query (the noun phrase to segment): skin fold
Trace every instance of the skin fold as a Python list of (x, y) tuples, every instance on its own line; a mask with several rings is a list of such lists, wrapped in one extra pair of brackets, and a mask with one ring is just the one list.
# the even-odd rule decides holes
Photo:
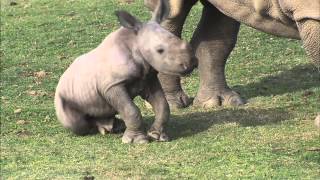
[[(230, 105), (237, 106), (245, 103), (238, 93), (234, 91), (227, 85), (225, 77), (225, 65), (228, 58), (236, 43), (240, 22), (264, 32), (278, 36), (296, 39), (301, 39), (307, 54), (316, 66), (320, 66), (320, 0), (308, 0), (304, 1), (300, 0), (201, 0), (203, 8), (201, 19), (192, 37), (191, 44), (198, 60), (198, 64), (200, 79), (200, 85), (194, 104), (208, 108), (219, 105)], [(162, 26), (178, 36), (181, 36), (181, 31), (186, 18), (191, 8), (199, 0), (168, 0), (170, 5), (171, 11), (169, 16), (162, 24)], [(181, 108), (189, 105), (192, 101), (184, 92), (181, 87), (179, 76), (171, 76), (159, 73), (159, 78), (169, 103), (173, 107)], [(145, 5), (151, 9), (153, 9), (158, 0), (145, 0)]]
[(125, 143), (147, 143), (149, 139), (144, 131), (142, 123), (142, 117), (139, 109), (133, 102), (133, 97), (140, 96), (150, 103), (155, 113), (155, 120), (148, 132), (148, 136), (153, 139), (159, 141), (168, 141), (169, 139), (165, 131), (165, 126), (169, 119), (170, 112), (169, 107), (157, 76), (157, 72), (167, 73), (173, 75), (183, 75), (189, 73), (194, 68), (195, 64), (190, 45), (173, 34), (161, 27), (159, 23), (166, 19), (169, 10), (166, 1), (160, 1), (155, 10), (152, 19), (146, 23), (142, 23), (125, 11), (118, 11), (116, 14), (120, 22), (123, 27), (108, 35), (99, 46), (87, 53), (82, 55), (75, 60), (62, 75), (57, 86), (55, 96), (55, 106), (58, 119), (64, 127), (79, 135), (84, 135), (99, 132), (101, 133), (121, 131), (121, 121), (114, 116), (118, 113), (125, 123), (126, 128), (122, 140)]

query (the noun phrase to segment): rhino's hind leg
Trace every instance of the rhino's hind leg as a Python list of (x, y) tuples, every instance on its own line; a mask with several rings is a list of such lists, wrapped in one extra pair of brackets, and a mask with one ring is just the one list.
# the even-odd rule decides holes
[(303, 45), (309, 57), (310, 57), (317, 67), (320, 67), (320, 22), (319, 20), (309, 19), (304, 19), (298, 22), (297, 23), (297, 24), (301, 39), (303, 41)]
[(244, 104), (244, 102), (238, 93), (229, 88), (226, 82), (225, 75), (225, 64), (229, 55), (233, 49), (236, 42), (240, 24), (234, 20), (222, 14), (212, 5), (204, 1), (204, 7), (201, 19), (195, 33), (194, 34), (191, 43), (196, 51), (196, 55), (199, 61), (198, 65), (200, 78), (200, 87), (195, 100), (193, 104), (203, 107), (210, 108), (214, 106), (225, 105), (233, 105), (235, 106)]
[[(181, 86), (181, 80), (179, 76), (175, 76), (159, 73), (159, 77), (161, 84), (166, 96), (166, 98), (171, 108), (183, 108), (189, 106), (192, 102), (192, 98), (189, 98), (183, 90)], [(181, 37), (182, 28), (188, 14), (192, 7), (198, 0), (189, 0), (181, 1), (169, 0), (171, 11), (169, 17), (161, 24), (163, 27), (179, 37)], [(146, 4), (151, 9), (157, 1), (151, 0), (145, 0)]]
[(184, 91), (181, 86), (181, 80), (179, 76), (169, 75), (168, 75), (160, 73), (159, 74), (158, 76), (160, 80), (168, 102), (171, 108), (174, 109), (184, 108), (188, 106), (192, 103), (193, 99), (189, 97), (188, 96)]
[(58, 120), (60, 121), (65, 128), (69, 129), (74, 133), (78, 135), (84, 135), (93, 134), (97, 132), (96, 126), (89, 121), (88, 120), (86, 115), (75, 108), (67, 102), (65, 101), (64, 100), (62, 104), (62, 100), (59, 98), (56, 98), (56, 107)]

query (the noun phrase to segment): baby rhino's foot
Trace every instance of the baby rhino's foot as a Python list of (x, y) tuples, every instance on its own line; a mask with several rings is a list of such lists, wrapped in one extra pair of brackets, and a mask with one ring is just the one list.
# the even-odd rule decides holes
[(157, 128), (151, 127), (148, 132), (148, 136), (156, 141), (161, 141), (163, 142), (168, 141), (170, 140), (168, 135), (164, 132), (163, 128), (160, 130), (155, 129)]
[(148, 143), (149, 141), (147, 137), (143, 132), (139, 131), (132, 131), (126, 130), (122, 138), (122, 142), (125, 143), (136, 143), (141, 144)]
[(111, 119), (107, 121), (97, 121), (96, 123), (98, 130), (101, 133), (99, 134), (105, 135), (107, 133), (111, 132), (113, 127), (113, 119)]
[(107, 133), (119, 133), (124, 132), (125, 128), (126, 128), (124, 122), (121, 120), (114, 117), (106, 120), (100, 121), (96, 121), (96, 125), (98, 130), (100, 133), (100, 134), (105, 135)]

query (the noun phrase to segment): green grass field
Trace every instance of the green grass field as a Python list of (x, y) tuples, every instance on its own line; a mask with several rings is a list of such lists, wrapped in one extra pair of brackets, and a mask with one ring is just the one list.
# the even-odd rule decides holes
[[(168, 133), (172, 138), (172, 142), (162, 143), (153, 142), (145, 145), (130, 145), (121, 143), (121, 135), (99, 135), (79, 137), (62, 128), (56, 119), (53, 103), (53, 96), (59, 77), (76, 57), (96, 47), (106, 35), (119, 27), (113, 12), (118, 9), (125, 9), (146, 21), (150, 15), (141, 0), (130, 5), (120, 4), (115, 0), (17, 0), (17, 5), (10, 5), (9, 0), (1, 0), (1, 175), (0, 179), (80, 179), (93, 177), (100, 179), (240, 179), (320, 179), (320, 139), (319, 132), (313, 124), (313, 120), (320, 109), (320, 73), (308, 60), (299, 41), (279, 38), (242, 26), (237, 45), (230, 58), (227, 67), (227, 79), (230, 86), (239, 92), (249, 103), (238, 108), (218, 107), (210, 110), (193, 107), (172, 112), (171, 121), (168, 128)], [(200, 16), (201, 6), (197, 5), (193, 10), (184, 29), (184, 39), (190, 38)], [(183, 81), (185, 90), (192, 96), (196, 94), (199, 78), (195, 70), (192, 75)], [(146, 123), (150, 125), (153, 119), (153, 112), (146, 108), (142, 100), (136, 98)]]

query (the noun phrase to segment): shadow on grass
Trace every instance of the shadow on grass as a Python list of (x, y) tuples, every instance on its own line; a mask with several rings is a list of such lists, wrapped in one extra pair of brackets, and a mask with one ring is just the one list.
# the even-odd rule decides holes
[(315, 66), (311, 65), (297, 66), (289, 70), (283, 72), (277, 75), (267, 77), (258, 82), (253, 83), (242, 86), (235, 86), (234, 89), (239, 92), (240, 92), (243, 97), (247, 99), (259, 96), (264, 96), (279, 95), (292, 92), (304, 90), (314, 87), (320, 87), (320, 72)]
[(167, 127), (168, 133), (171, 137), (171, 139), (178, 139), (182, 137), (188, 137), (207, 130), (212, 126), (219, 124), (234, 122), (239, 124), (241, 126), (261, 126), (265, 125), (278, 123), (282, 121), (290, 119), (291, 115), (284, 109), (251, 109), (250, 110), (244, 109), (223, 109), (215, 111), (209, 112), (196, 112), (183, 114), (178, 116), (176, 115), (172, 115), (168, 126)]

